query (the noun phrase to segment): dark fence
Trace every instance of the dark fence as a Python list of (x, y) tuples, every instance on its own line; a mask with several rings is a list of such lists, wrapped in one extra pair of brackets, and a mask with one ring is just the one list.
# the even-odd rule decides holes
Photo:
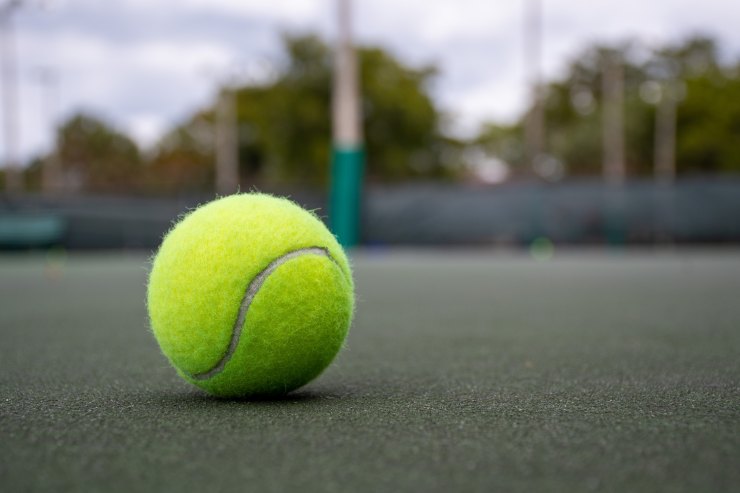
[[(369, 187), (365, 190), (362, 238), (367, 245), (474, 245), (503, 244), (526, 245), (538, 238), (545, 237), (558, 244), (639, 244), (662, 242), (691, 243), (740, 242), (740, 179), (693, 179), (679, 181), (672, 187), (658, 186), (651, 182), (634, 181), (619, 189), (611, 189), (596, 181), (570, 181), (557, 184), (532, 183), (508, 184), (496, 187), (475, 187), (446, 184), (423, 184)], [(42, 248), (56, 245), (71, 249), (100, 249), (113, 248), (154, 249), (176, 218), (210, 198), (204, 197), (169, 199), (82, 196), (51, 198), (24, 196), (0, 198), (0, 249)], [(326, 217), (324, 194), (303, 191), (289, 194), (298, 202)]]
[(555, 243), (572, 244), (605, 243), (650, 243), (668, 241), (694, 243), (740, 242), (740, 180), (695, 179), (680, 181), (672, 187), (660, 186), (648, 181), (634, 181), (619, 189), (610, 188), (597, 181), (572, 181), (555, 184), (533, 183), (510, 184), (494, 188), (470, 188), (442, 185), (420, 185), (371, 189), (366, 196), (364, 239), (372, 243), (405, 244), (487, 244), (494, 243), (527, 244), (540, 237), (546, 237)]

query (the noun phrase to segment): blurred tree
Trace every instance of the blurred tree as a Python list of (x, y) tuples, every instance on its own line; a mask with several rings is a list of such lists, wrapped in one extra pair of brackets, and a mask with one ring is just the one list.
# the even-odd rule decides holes
[[(284, 56), (275, 78), (262, 83), (242, 86), (237, 91), (240, 174), (246, 187), (280, 183), (317, 186), (325, 184), (329, 177), (331, 126), (332, 49), (316, 35), (284, 37)], [(367, 179), (378, 181), (396, 181), (416, 177), (441, 178), (454, 176), (456, 160), (450, 154), (457, 149), (453, 139), (445, 138), (439, 130), (441, 116), (429, 93), (429, 85), (436, 73), (433, 67), (409, 68), (380, 47), (359, 48), (364, 112), (364, 127), (368, 152)], [(212, 184), (213, 141), (194, 139), (193, 134), (200, 134), (196, 127), (213, 120), (214, 110), (209, 108), (168, 135), (156, 149), (152, 168), (166, 173), (167, 183), (174, 187), (187, 186), (208, 187)], [(209, 173), (192, 175), (195, 169)]]
[(285, 57), (278, 78), (269, 86), (261, 89), (245, 88), (239, 94), (239, 123), (256, 134), (250, 150), (242, 149), (240, 160), (247, 150), (252, 168), (263, 173), (266, 179), (271, 182), (311, 184), (322, 184), (327, 180), (331, 134), (330, 104), (331, 94), (331, 51), (325, 43), (315, 36), (289, 37), (284, 38)]
[[(563, 77), (546, 85), (544, 107), (547, 124), (547, 165), (564, 166), (568, 175), (600, 175), (602, 152), (602, 71), (605, 59), (617, 54), (624, 60), (625, 92), (626, 161), (630, 176), (652, 175), (656, 152), (656, 116), (667, 97), (675, 98), (676, 166), (678, 173), (740, 173), (740, 62), (723, 60), (714, 39), (698, 36), (670, 46), (649, 48), (636, 43), (587, 47), (568, 67)], [(379, 47), (360, 47), (359, 51), (366, 145), (368, 151), (367, 176), (370, 181), (389, 182), (413, 179), (453, 179), (470, 176), (476, 163), (509, 165), (513, 176), (536, 173), (523, 165), (523, 119), (507, 124), (484, 124), (476, 137), (464, 142), (444, 134), (444, 117), (431, 97), (430, 86), (437, 74), (435, 67), (410, 67)], [(240, 173), (244, 187), (279, 184), (324, 185), (329, 176), (331, 121), (330, 117), (332, 50), (319, 36), (285, 36), (284, 55), (273, 78), (236, 88)], [(65, 189), (98, 192), (141, 190), (181, 193), (214, 189), (214, 108), (204, 108), (173, 129), (143, 158), (132, 140), (97, 117), (83, 113), (71, 117), (58, 129), (57, 148)], [(31, 163), (25, 176), (29, 189), (40, 189), (42, 155)]]
[(201, 112), (193, 116), (187, 123), (172, 130), (161, 140), (149, 157), (145, 177), (144, 188), (149, 191), (172, 193), (185, 193), (206, 190), (212, 190), (214, 185), (214, 165), (213, 128), (212, 115)]
[(516, 169), (520, 169), (524, 166), (525, 159), (523, 135), (523, 129), (522, 124), (503, 125), (488, 123), (482, 126), (478, 136), (473, 139), (471, 143), (474, 147), (480, 148), (487, 154), (491, 156), (495, 156)]
[(128, 137), (110, 126), (97, 117), (87, 114), (81, 113), (71, 117), (59, 127), (57, 138), (57, 150), (62, 169), (62, 189), (68, 191), (115, 192), (129, 190), (136, 187), (143, 171), (143, 162), (136, 144)]
[(703, 76), (686, 79), (686, 87), (687, 97), (680, 106), (678, 117), (677, 165), (679, 170), (695, 172), (740, 172), (740, 78)]
[[(568, 68), (563, 78), (552, 82), (546, 88), (545, 107), (547, 126), (547, 152), (564, 163), (569, 175), (595, 175), (601, 173), (602, 141), (601, 75), (605, 59), (616, 52), (625, 60), (625, 106), (626, 158), (629, 175), (651, 175), (654, 169), (656, 110), (662, 99), (670, 96), (676, 98), (677, 111), (676, 130), (676, 165), (678, 173), (740, 172), (740, 63), (723, 64), (714, 41), (705, 37), (694, 37), (675, 45), (652, 50), (633, 42), (614, 46), (592, 46), (583, 51)], [(509, 149), (521, 147), (521, 120), (510, 126), (484, 125), (474, 144), (483, 146), (492, 154), (502, 159), (521, 172), (523, 161)]]
[[(317, 184), (322, 184), (328, 179), (331, 127), (331, 48), (316, 36), (285, 37), (286, 59), (282, 73), (270, 88), (244, 88), (240, 93), (240, 121), (251, 139), (242, 150), (242, 160), (247, 159), (250, 171), (262, 170), (272, 180)], [(439, 131), (440, 115), (429, 93), (429, 85), (436, 72), (433, 67), (413, 68), (407, 67), (385, 50), (375, 47), (361, 47), (359, 51), (360, 72), (364, 115), (364, 127), (368, 156), (367, 169), (368, 179), (378, 181), (394, 181), (417, 177), (444, 177), (452, 174), (451, 168), (442, 161), (440, 151), (447, 146)]]
[(360, 52), (361, 77), (366, 145), (368, 156), (368, 174), (370, 179), (383, 180), (400, 180), (415, 177), (449, 177), (454, 167), (446, 166), (441, 157), (444, 150), (450, 151), (450, 147), (441, 136), (439, 131), (441, 116), (429, 94), (429, 85), (438, 72), (432, 67), (413, 69), (404, 66), (389, 53), (379, 48), (362, 48)]

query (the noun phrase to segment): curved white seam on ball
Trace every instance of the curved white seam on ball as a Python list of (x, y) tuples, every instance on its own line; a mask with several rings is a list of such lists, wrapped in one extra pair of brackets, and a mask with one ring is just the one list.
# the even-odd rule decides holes
[(238, 313), (237, 319), (232, 330), (232, 336), (227, 350), (224, 355), (213, 368), (205, 372), (197, 374), (192, 374), (191, 377), (197, 380), (206, 380), (213, 377), (221, 372), (234, 354), (237, 348), (246, 318), (248, 310), (254, 298), (266, 280), (278, 267), (291, 260), (304, 255), (318, 255), (326, 257), (339, 266), (327, 249), (322, 247), (308, 247), (289, 252), (274, 260), (251, 281), (247, 288)]

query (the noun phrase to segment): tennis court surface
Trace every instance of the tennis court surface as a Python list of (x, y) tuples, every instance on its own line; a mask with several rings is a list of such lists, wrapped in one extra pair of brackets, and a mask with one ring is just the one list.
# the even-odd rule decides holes
[(213, 399), (181, 380), (160, 353), (148, 328), (145, 303), (147, 255), (75, 254), (68, 256), (20, 255), (0, 257), (0, 488), (4, 491), (329, 491), (737, 491), (740, 486), (740, 250), (652, 252), (566, 252), (544, 262), (516, 253), (378, 250), (358, 253), (354, 259), (358, 293), (357, 314), (346, 349), (324, 375), (306, 387), (276, 401), (238, 401)]

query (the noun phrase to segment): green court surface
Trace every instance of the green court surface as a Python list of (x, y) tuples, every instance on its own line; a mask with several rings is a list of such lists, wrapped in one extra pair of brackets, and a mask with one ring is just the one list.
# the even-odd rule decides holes
[(354, 256), (358, 293), (357, 314), (347, 346), (335, 364), (314, 383), (280, 400), (239, 401), (214, 399), (181, 381), (162, 356), (148, 330), (145, 305), (146, 255), (71, 254), (68, 258), (27, 255), (0, 257), (0, 482), (1, 491), (179, 491), (331, 492), (452, 491), (740, 491), (740, 250), (668, 252), (559, 252), (551, 261), (536, 261), (525, 255), (435, 251), (365, 252)]

